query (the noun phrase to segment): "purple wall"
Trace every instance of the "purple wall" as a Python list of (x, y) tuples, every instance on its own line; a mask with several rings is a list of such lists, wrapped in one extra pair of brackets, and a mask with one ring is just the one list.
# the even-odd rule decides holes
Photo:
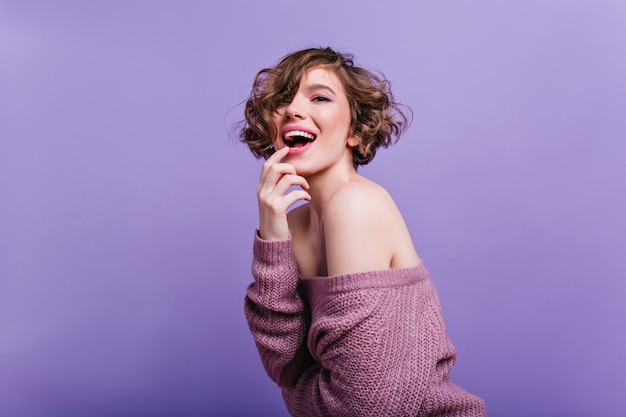
[(363, 172), (387, 187), (399, 205), (438, 287), (451, 336), (460, 354), (452, 379), (485, 399), (491, 416), (626, 415), (626, 162), (626, 4), (622, 1), (547, 1), (335, 2), (147, 1), (143, 2), (21, 1), (0, 1), (0, 416), (23, 417), (82, 416), (286, 416), (280, 395), (263, 371), (242, 313), (243, 294), (249, 282), (252, 238), (257, 216), (255, 192), (260, 163), (229, 139), (224, 126), (238, 119), (255, 72), (291, 50), (316, 44), (353, 52), (363, 66), (381, 69), (391, 79), (398, 98), (415, 110), (414, 125), (396, 147), (382, 153)]

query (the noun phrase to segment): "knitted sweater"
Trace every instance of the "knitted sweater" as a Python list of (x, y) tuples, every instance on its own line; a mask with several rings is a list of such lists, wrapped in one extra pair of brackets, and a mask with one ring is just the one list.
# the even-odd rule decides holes
[(449, 374), (456, 357), (455, 350), (448, 337), (436, 292), (424, 266), (359, 273), (328, 277), (300, 278), (289, 240), (265, 241), (256, 236), (252, 269), (255, 280), (248, 288), (245, 303), (245, 313), (264, 366), (270, 378), (281, 387), (284, 400), (289, 411), (294, 416), (398, 417), (405, 416), (485, 416), (483, 401), (449, 382)]

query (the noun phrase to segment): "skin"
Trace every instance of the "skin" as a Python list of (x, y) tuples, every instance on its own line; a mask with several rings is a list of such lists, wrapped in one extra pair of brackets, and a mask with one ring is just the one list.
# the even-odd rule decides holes
[[(259, 237), (268, 240), (285, 240), (291, 235), (293, 251), (301, 276), (330, 276), (393, 268), (411, 267), (419, 264), (419, 260), (404, 221), (392, 198), (383, 188), (357, 173), (352, 162), (352, 147), (358, 143), (358, 138), (350, 135), (351, 118), (349, 105), (342, 82), (331, 69), (316, 67), (306, 72), (302, 78), (298, 90), (290, 103), (278, 109), (273, 120), (278, 133), (273, 143), (277, 150), (263, 165), (257, 194), (259, 207)], [(295, 126), (315, 134), (317, 138), (306, 151), (294, 154), (283, 142), (282, 130)], [(299, 200), (307, 202), (290, 211), (290, 207)]]

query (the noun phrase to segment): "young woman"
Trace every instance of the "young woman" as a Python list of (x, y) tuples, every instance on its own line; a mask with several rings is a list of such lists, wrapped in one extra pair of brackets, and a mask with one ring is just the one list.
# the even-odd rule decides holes
[[(259, 227), (255, 237), (252, 269), (255, 280), (247, 290), (245, 313), (266, 371), (281, 388), (289, 412), (295, 416), (484, 416), (484, 402), (449, 382), (449, 374), (455, 360), (455, 350), (447, 335), (436, 292), (425, 268), (416, 253), (405, 223), (392, 198), (382, 187), (360, 175), (356, 168), (371, 161), (379, 147), (387, 147), (400, 136), (408, 120), (395, 102), (385, 80), (353, 64), (351, 57), (326, 49), (306, 49), (286, 56), (277, 66), (259, 71), (245, 109), (246, 121), (240, 136), (256, 156), (265, 158), (258, 189)], [(305, 202), (289, 212), (290, 206), (299, 201)]]

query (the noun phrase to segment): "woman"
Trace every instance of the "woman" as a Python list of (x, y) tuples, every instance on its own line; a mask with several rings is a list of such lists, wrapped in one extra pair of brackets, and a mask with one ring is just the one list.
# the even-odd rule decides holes
[[(387, 82), (367, 70), (354, 66), (351, 58), (328, 49), (306, 49), (286, 56), (276, 67), (259, 71), (245, 109), (246, 122), (240, 136), (256, 156), (265, 158), (258, 190), (259, 226), (254, 243), (253, 274), (256, 280), (248, 288), (244, 310), (266, 371), (281, 388), (289, 412), (295, 416), (423, 416), (427, 415), (484, 416), (484, 402), (450, 383), (449, 374), (456, 352), (448, 339), (437, 295), (427, 272), (416, 253), (407, 228), (393, 200), (383, 188), (358, 174), (357, 167), (371, 161), (379, 147), (387, 147), (402, 134), (408, 120), (394, 101)], [(289, 211), (290, 207), (299, 201), (304, 203)]]

